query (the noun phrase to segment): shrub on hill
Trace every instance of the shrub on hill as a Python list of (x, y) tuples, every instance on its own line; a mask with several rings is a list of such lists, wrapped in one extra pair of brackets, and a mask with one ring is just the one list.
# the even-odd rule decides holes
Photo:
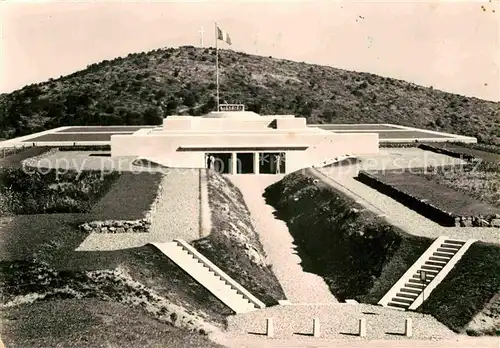
[(99, 171), (66, 171), (60, 174), (57, 170), (37, 171), (29, 172), (20, 168), (8, 168), (0, 170), (0, 214), (39, 214), (88, 212), (92, 207), (111, 187), (121, 174), (116, 172), (106, 173)]
[[(245, 103), (249, 110), (265, 114), (294, 114), (308, 118), (309, 123), (392, 123), (475, 136), (483, 143), (500, 145), (500, 104), (444, 92), (402, 81), (367, 73), (362, 73), (225, 50), (220, 50), (220, 91), (221, 101)], [(42, 83), (30, 85), (8, 94), (0, 94), (0, 137), (11, 138), (58, 126), (81, 125), (145, 124), (158, 122), (163, 116), (191, 109), (191, 113), (200, 114), (215, 109), (212, 100), (216, 94), (215, 75), (215, 50), (190, 47), (160, 49), (94, 64), (81, 71)]]

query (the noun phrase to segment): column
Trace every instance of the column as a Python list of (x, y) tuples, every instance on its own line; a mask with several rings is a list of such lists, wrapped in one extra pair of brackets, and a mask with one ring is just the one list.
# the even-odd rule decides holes
[(255, 152), (254, 154), (253, 161), (254, 170), (254, 174), (259, 174), (259, 167), (260, 163), (259, 158), (259, 152)]
[(231, 174), (237, 174), (237, 156), (236, 152), (233, 152), (232, 154), (231, 161), (230, 166), (231, 164)]

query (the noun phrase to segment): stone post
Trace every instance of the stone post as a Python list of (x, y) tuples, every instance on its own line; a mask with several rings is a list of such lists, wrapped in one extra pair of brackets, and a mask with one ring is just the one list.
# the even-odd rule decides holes
[(363, 319), (359, 319), (359, 336), (362, 337), (366, 337), (366, 319), (362, 318)]
[(318, 318), (314, 318), (313, 321), (313, 337), (320, 337), (320, 323)]
[(410, 318), (406, 318), (405, 323), (405, 336), (408, 337), (412, 337), (413, 332), (412, 329), (412, 319)]
[(273, 337), (274, 335), (274, 330), (273, 319), (271, 318), (267, 318), (266, 321), (266, 333), (267, 337)]

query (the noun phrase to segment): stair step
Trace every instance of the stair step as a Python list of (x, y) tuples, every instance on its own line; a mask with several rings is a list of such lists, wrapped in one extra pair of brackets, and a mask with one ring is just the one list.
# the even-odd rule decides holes
[(440, 261), (426, 261), (425, 264), (426, 265), (442, 267), (444, 267), (444, 265), (448, 262)]
[(234, 311), (250, 311), (255, 309), (255, 306), (246, 298), (235, 289), (228, 285), (227, 282), (204, 264), (199, 262), (197, 258), (193, 258), (192, 254), (188, 253), (186, 249), (181, 248), (174, 244), (164, 243), (159, 249), (166, 255), (187, 272), (198, 282), (217, 297), (230, 308)]
[(457, 249), (444, 248), (440, 247), (438, 248), (437, 249), (438, 252), (442, 252), (452, 254), (454, 255), (456, 253)]
[[(422, 284), (423, 286), (424, 282), (421, 281), (419, 277), (417, 278), (412, 278), (408, 279), (408, 282), (413, 283)], [(428, 284), (432, 281), (429, 279), (424, 283), (426, 284)]]
[(398, 297), (393, 297), (392, 300), (394, 302), (400, 303), (404, 303), (410, 305), (414, 302), (414, 300), (401, 297), (402, 298)]
[(427, 272), (428, 270), (433, 271), (439, 271), (444, 267), (442, 266), (433, 266), (424, 264), (424, 265), (421, 266), (421, 269), (426, 271)]
[(409, 293), (405, 293), (400, 292), (396, 293), (397, 298), (398, 297), (402, 297), (409, 298), (415, 300), (418, 296), (418, 294)]
[(466, 243), (465, 241), (451, 240), (445, 240), (444, 243), (450, 244), (454, 244), (461, 245), (461, 246), (465, 244)]
[(461, 245), (453, 244), (444, 243), (440, 245), (442, 246), (440, 247), (446, 248), (455, 249), (457, 250), (461, 248)]
[(404, 286), (408, 288), (422, 289), (425, 288), (426, 285), (422, 284), (414, 283), (405, 283), (405, 285)]
[(399, 290), (402, 292), (415, 294), (419, 294), (418, 295), (422, 292), (421, 290), (423, 289), (417, 289), (419, 290), (411, 288), (404, 287)]
[(448, 253), (434, 252), (433, 255), (436, 256), (441, 257), (449, 259), (448, 260), (452, 258), (454, 254), (453, 255)]
[(394, 307), (402, 309), (406, 309), (410, 306), (409, 305), (400, 303), (390, 302), (387, 305), (387, 306), (392, 307)]
[(429, 257), (429, 260), (442, 262), (447, 263), (450, 259), (451, 258), (438, 257), (433, 256)]
[[(436, 270), (424, 269), (420, 271), (419, 272), (419, 278), (421, 272), (425, 272), (426, 274), (426, 278), (428, 279), (432, 279), (440, 272)], [(432, 278), (430, 277), (428, 276), (432, 276)]]

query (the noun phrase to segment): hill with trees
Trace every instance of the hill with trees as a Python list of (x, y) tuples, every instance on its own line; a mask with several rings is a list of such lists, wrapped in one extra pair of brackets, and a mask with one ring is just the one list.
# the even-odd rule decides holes
[[(445, 92), (403, 81), (367, 73), (348, 71), (334, 68), (219, 49), (221, 102), (244, 103), (248, 109), (263, 114), (292, 114), (309, 118), (307, 123), (391, 123), (474, 136), (481, 142), (500, 146), (500, 103)], [(11, 138), (65, 125), (123, 125), (160, 124), (163, 117), (173, 114), (201, 115), (215, 109), (215, 49), (186, 46), (178, 48), (158, 49), (145, 53), (136, 53), (90, 65), (85, 69), (66, 76), (27, 86), (11, 93), (0, 95), (0, 138)]]

